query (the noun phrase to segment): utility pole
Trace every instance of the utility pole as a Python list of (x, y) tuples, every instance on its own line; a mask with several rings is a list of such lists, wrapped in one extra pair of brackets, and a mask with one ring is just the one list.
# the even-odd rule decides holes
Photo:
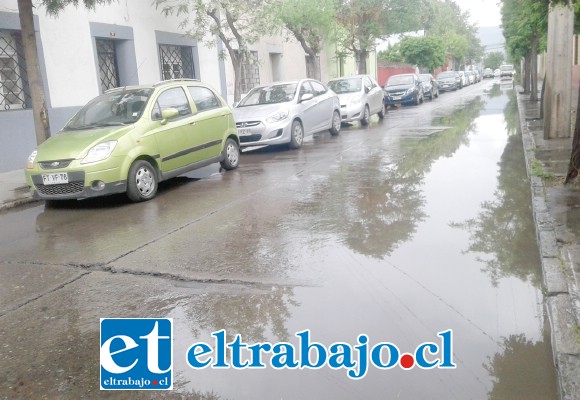
[(544, 103), (544, 139), (571, 138), (571, 130), (572, 62), (572, 47), (574, 20), (574, 13), (568, 0), (568, 3), (558, 3), (551, 5), (548, 18), (548, 47)]

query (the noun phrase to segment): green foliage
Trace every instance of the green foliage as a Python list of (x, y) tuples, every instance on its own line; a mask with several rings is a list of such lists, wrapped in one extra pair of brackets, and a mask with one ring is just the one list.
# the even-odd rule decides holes
[(477, 27), (469, 22), (469, 12), (463, 12), (459, 6), (452, 0), (441, 1), (437, 0), (424, 0), (422, 26), (427, 36), (432, 36), (442, 38), (447, 55), (454, 60), (456, 64), (460, 64), (470, 63), (474, 60), (479, 60), (483, 53), (483, 49), (477, 36)]
[(72, 5), (76, 7), (80, 4), (83, 4), (85, 8), (90, 9), (94, 9), (96, 5), (107, 5), (113, 2), (115, 0), (41, 0), (42, 4), (46, 7), (48, 15), (56, 15), (68, 5)]
[(403, 56), (401, 55), (400, 48), (400, 43), (396, 43), (395, 45), (390, 45), (386, 50), (382, 51), (377, 54), (377, 58), (382, 61), (393, 62), (404, 62)]
[(506, 40), (506, 46), (508, 53), (512, 60), (517, 61), (524, 57), (531, 50), (532, 44), (535, 40), (539, 45), (538, 51), (544, 50), (546, 46), (547, 28), (548, 6), (547, 1), (529, 0), (502, 0), (502, 6), (501, 10), (502, 20), (502, 28), (504, 36)]
[(442, 40), (432, 36), (427, 37), (408, 37), (402, 40), (400, 44), (400, 53), (406, 62), (426, 68), (430, 71), (433, 71), (444, 64), (445, 60), (445, 48)]
[(337, 40), (341, 47), (355, 55), (362, 69), (369, 52), (374, 50), (377, 39), (385, 35), (416, 29), (420, 26), (421, 16), (421, 5), (424, 0), (336, 0), (337, 8), (338, 35)]
[(504, 56), (502, 52), (490, 52), (485, 55), (484, 62), (484, 67), (494, 69), (494, 70), (498, 68), (502, 64), (504, 60)]
[(272, 17), (274, 21), (274, 33), (280, 33), (280, 27), (286, 28), (299, 42), (307, 53), (319, 54), (322, 49), (324, 43), (332, 41), (336, 23), (336, 2), (333, 0), (319, 0), (315, 2), (308, 0), (282, 0), (265, 5), (269, 13)]

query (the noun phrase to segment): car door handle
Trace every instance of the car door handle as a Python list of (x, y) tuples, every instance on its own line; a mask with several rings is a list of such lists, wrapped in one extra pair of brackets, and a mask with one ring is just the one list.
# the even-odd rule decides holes
[(194, 126), (196, 125), (196, 121), (193, 121), (188, 124)]

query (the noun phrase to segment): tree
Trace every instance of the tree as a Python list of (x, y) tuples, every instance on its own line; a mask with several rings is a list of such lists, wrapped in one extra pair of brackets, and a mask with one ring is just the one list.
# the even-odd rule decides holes
[(477, 29), (474, 25), (469, 23), (469, 12), (463, 12), (459, 6), (452, 0), (441, 1), (437, 0), (425, 0), (425, 4), (423, 8), (423, 14), (422, 27), (425, 31), (425, 36), (433, 36), (442, 38), (446, 48), (446, 54), (453, 61), (456, 66), (460, 66), (480, 59), (483, 52), (479, 39), (476, 34)]
[(400, 52), (404, 59), (407, 63), (414, 64), (426, 68), (431, 72), (445, 63), (445, 48), (441, 39), (431, 36), (429, 37), (408, 37), (402, 40), (400, 44)]
[(271, 30), (271, 21), (263, 5), (263, 1), (257, 0), (246, 0), (242, 1), (228, 0), (155, 0), (155, 6), (161, 7), (163, 14), (169, 15), (173, 14), (184, 17), (179, 26), (185, 29), (188, 35), (203, 43), (210, 48), (216, 45), (215, 36), (219, 37), (226, 48), (234, 70), (234, 101), (239, 101), (241, 97), (241, 82), (242, 66), (251, 60), (248, 45), (255, 43), (265, 34)]
[(275, 22), (280, 22), (274, 26), (281, 25), (298, 41), (307, 55), (308, 71), (312, 71), (313, 78), (320, 79), (320, 70), (319, 55), (323, 47), (332, 37), (336, 21), (336, 9), (334, 0), (319, 0), (315, 2), (308, 0), (282, 0), (280, 1), (271, 3), (270, 8)]
[(404, 59), (400, 52), (400, 42), (393, 45), (389, 45), (387, 49), (378, 53), (377, 58), (380, 60), (390, 62), (404, 62)]
[(531, 93), (530, 100), (534, 101), (538, 100), (537, 93), (537, 53), (546, 47), (548, 1), (544, 0), (502, 0), (502, 6), (501, 10), (502, 18), (502, 28), (506, 42), (508, 53), (514, 61), (518, 61), (524, 57), (525, 63), (524, 73), (525, 73), (523, 84), (525, 93)]
[[(18, 0), (18, 9), (20, 21), (23, 47), (30, 93), (35, 131), (37, 145), (43, 142), (50, 137), (49, 117), (44, 90), (44, 84), (39, 64), (35, 30), (34, 29), (32, 0)], [(48, 14), (55, 15), (65, 7), (70, 4), (78, 6), (79, 0), (44, 0), (40, 3), (45, 6)], [(82, 0), (85, 7), (91, 9), (97, 4), (108, 4), (112, 0)]]
[(416, 30), (420, 24), (421, 6), (422, 0), (337, 0), (339, 5), (337, 9), (337, 21), (339, 25), (338, 41), (340, 45), (354, 55), (357, 62), (359, 73), (367, 73), (367, 59), (371, 51), (375, 49), (376, 40), (383, 36), (395, 33), (400, 33), (411, 30)]
[(485, 55), (484, 62), (484, 66), (488, 68), (494, 69), (494, 70), (500, 67), (504, 60), (504, 56), (502, 52), (490, 52)]

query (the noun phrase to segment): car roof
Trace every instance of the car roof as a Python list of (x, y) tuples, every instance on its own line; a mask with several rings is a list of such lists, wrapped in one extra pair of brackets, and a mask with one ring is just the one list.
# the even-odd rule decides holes
[(358, 74), (356, 75), (346, 76), (334, 78), (329, 81), (332, 81), (346, 79), (358, 78), (369, 77), (369, 75), (363, 74)]
[(189, 84), (193, 83), (197, 84), (201, 86), (209, 86), (199, 80), (195, 79), (189, 79), (183, 78), (185, 79), (177, 79), (165, 80), (152, 84), (147, 84), (127, 86), (118, 87), (107, 90), (103, 93), (112, 93), (118, 91), (128, 90), (145, 89), (154, 89), (158, 87), (175, 85), (178, 84), (182, 84), (186, 83)]

